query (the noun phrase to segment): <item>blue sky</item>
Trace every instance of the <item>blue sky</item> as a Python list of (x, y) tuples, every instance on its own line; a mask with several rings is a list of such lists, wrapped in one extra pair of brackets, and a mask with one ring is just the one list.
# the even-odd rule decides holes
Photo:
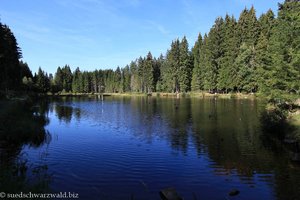
[(8, 25), (15, 35), (23, 53), (23, 60), (28, 63), (33, 72), (36, 72), (39, 66), (49, 73), (55, 73), (57, 67), (69, 64), (73, 70), (78, 66), (83, 70), (105, 69), (110, 68), (114, 69), (118, 66), (123, 67), (139, 56), (145, 56), (149, 50), (156, 57), (168, 49), (172, 40), (186, 36), (191, 47), (195, 41), (199, 32), (203, 33), (208, 32), (218, 16), (223, 16), (227, 13), (238, 18), (239, 14), (246, 7), (250, 8), (253, 4), (258, 16), (271, 8), (276, 14), (278, 1), (268, 0), (0, 0), (0, 16), (1, 22)]

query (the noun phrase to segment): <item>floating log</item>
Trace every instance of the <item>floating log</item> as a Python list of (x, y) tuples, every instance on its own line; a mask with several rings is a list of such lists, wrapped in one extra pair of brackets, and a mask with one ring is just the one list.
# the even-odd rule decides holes
[(179, 196), (179, 195), (175, 189), (173, 188), (168, 188), (164, 189), (159, 192), (160, 194), (161, 199), (164, 200), (183, 200), (183, 198)]

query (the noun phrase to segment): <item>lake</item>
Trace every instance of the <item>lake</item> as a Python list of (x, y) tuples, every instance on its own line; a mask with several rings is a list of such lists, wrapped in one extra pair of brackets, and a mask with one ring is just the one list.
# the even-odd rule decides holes
[[(0, 186), (11, 192), (30, 191), (68, 192), (77, 193), (81, 199), (102, 199), (113, 200), (138, 199), (149, 200), (160, 199), (159, 190), (172, 187), (186, 200), (209, 199), (265, 199), (300, 199), (300, 164), (291, 160), (296, 153), (292, 147), (287, 146), (268, 136), (263, 132), (260, 123), (260, 116), (265, 104), (260, 100), (240, 99), (161, 98), (153, 97), (106, 97), (102, 100), (97, 97), (70, 97), (68, 98), (45, 99), (31, 105), (0, 104), (1, 129), (2, 133), (0, 147), (1, 160), (0, 175)], [(233, 196), (227, 194), (235, 188), (240, 194)]]

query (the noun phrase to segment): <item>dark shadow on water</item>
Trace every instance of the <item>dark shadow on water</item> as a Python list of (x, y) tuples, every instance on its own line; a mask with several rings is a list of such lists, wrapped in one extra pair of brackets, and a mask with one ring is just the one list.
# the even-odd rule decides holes
[(260, 122), (262, 133), (260, 136), (261, 141), (263, 146), (270, 151), (277, 160), (276, 167), (274, 170), (276, 187), (276, 196), (280, 199), (299, 199), (300, 193), (300, 155), (299, 142), (293, 139), (289, 139), (289, 135), (294, 131), (294, 127), (288, 124), (286, 120), (286, 112), (278, 107), (271, 109), (262, 111), (260, 117)]
[(0, 104), (0, 187), (2, 192), (36, 192), (47, 191), (50, 177), (47, 173), (47, 165), (32, 166), (28, 164), (28, 161), (26, 157), (26, 153), (22, 152), (23, 146), (28, 146), (33, 148), (37, 148), (45, 144), (48, 144), (51, 140), (51, 134), (44, 128), (49, 122), (47, 115), (49, 108), (49, 104), (46, 100), (39, 103), (35, 103), (26, 101), (1, 101)]

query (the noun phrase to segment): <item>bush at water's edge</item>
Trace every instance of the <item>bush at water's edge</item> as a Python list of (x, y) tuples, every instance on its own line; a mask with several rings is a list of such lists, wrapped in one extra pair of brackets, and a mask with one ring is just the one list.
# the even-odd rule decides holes
[(278, 137), (280, 139), (292, 138), (295, 139), (300, 139), (300, 108), (298, 104), (285, 102), (283, 103), (276, 103), (272, 102), (272, 103), (267, 104), (266, 108), (261, 114), (261, 115), (260, 119), (263, 131), (267, 134)]

